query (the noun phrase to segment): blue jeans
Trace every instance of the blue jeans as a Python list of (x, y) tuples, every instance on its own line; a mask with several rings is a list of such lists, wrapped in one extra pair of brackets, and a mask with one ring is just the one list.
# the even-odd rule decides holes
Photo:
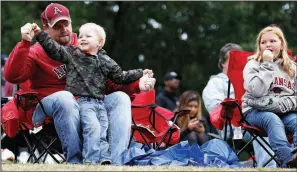
[[(266, 152), (258, 142), (254, 140), (253, 142), (252, 142), (255, 155), (257, 164), (257, 167), (263, 167), (263, 166), (270, 158), (269, 154)], [(243, 139), (246, 143), (247, 142), (253, 138), (251, 136), (247, 131), (243, 137)], [(276, 168), (277, 165), (275, 161), (273, 160), (269, 162), (265, 167), (274, 168)], [(265, 144), (262, 140), (259, 139), (259, 140), (272, 155), (274, 155), (274, 152), (267, 146)], [(224, 138), (225, 127), (224, 126), (223, 130), (217, 130), (222, 139), (223, 138)], [(227, 130), (227, 138), (230, 138), (230, 128), (228, 125)], [(269, 143), (268, 138), (266, 137), (263, 138)], [(232, 125), (231, 125), (233, 130), (234, 126)], [(243, 130), (242, 131), (243, 133)]]
[(122, 153), (127, 149), (130, 137), (131, 131), (131, 122), (132, 124), (131, 115), (131, 101), (128, 95), (122, 92), (118, 91), (105, 96), (104, 101), (105, 107), (108, 113), (109, 122), (108, 133), (108, 137), (110, 145), (111, 156), (112, 164), (116, 165), (120, 165), (121, 164), (116, 164), (118, 158), (120, 158)]
[(291, 133), (293, 134), (294, 144), (296, 145), (297, 141), (296, 132), (296, 122), (297, 118), (296, 117), (296, 113), (292, 113), (282, 114), (280, 117), (274, 113), (270, 112), (266, 112), (255, 110), (250, 110), (246, 115), (246, 119), (250, 124), (263, 129), (265, 130), (268, 136), (270, 144), (272, 148), (276, 153), (277, 156), (281, 163), (282, 167), (286, 167), (286, 164), (290, 159), (292, 155), (291, 150), (292, 152), (292, 147), (288, 142), (285, 131), (285, 128)]
[(106, 110), (103, 101), (98, 99), (86, 97), (81, 97), (77, 99), (80, 109), (80, 114), (83, 140), (83, 155), (85, 163), (95, 164), (99, 162), (107, 161), (111, 160), (109, 149), (109, 144), (107, 141), (107, 137), (108, 119)]
[[(44, 107), (45, 112), (51, 117), (53, 118), (56, 130), (59, 138), (62, 144), (62, 149), (66, 156), (66, 162), (74, 164), (81, 164), (83, 159), (82, 154), (82, 142), (80, 138), (81, 136), (80, 129), (80, 125), (79, 106), (77, 102), (71, 92), (65, 91), (59, 91), (48, 96), (42, 99), (41, 101)], [(33, 114), (32, 123), (38, 125), (44, 122), (44, 120), (47, 116), (44, 113), (39, 103)]]
[[(46, 97), (41, 100), (45, 108), (46, 112), (49, 116), (53, 118), (55, 125), (56, 130), (61, 141), (63, 150), (66, 156), (66, 162), (74, 164), (81, 164), (83, 160), (82, 151), (82, 142), (81, 138), (80, 125), (79, 106), (73, 95), (67, 91), (60, 91), (50, 95)], [(108, 141), (110, 145), (111, 158), (112, 162), (116, 162), (116, 159), (120, 158), (122, 152), (127, 149), (130, 135), (131, 123), (131, 103), (130, 99), (127, 94), (118, 91), (111, 94), (105, 96), (104, 102), (107, 112), (109, 121), (108, 134)], [(43, 112), (40, 105), (38, 104), (35, 111), (33, 115), (33, 124), (38, 124), (43, 122), (46, 116)]]

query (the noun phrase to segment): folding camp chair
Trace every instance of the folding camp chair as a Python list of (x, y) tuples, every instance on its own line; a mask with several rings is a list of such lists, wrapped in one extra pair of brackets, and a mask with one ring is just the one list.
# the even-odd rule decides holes
[[(247, 57), (253, 54), (253, 53), (236, 50), (232, 50), (229, 54), (229, 64), (227, 73), (229, 80), (228, 92), (230, 92), (230, 84), (232, 83), (234, 89), (235, 95), (235, 99), (227, 98), (221, 103), (224, 108), (229, 108), (229, 114), (225, 114), (222, 116), (225, 120), (225, 125), (230, 127), (231, 136), (233, 136), (233, 132), (231, 126), (232, 123), (235, 126), (241, 126), (244, 131), (243, 136), (247, 131), (252, 137), (252, 139), (246, 143), (246, 145), (242, 147), (239, 151), (233, 150), (236, 151), (237, 156), (250, 144), (255, 140), (260, 144), (260, 145), (267, 153), (271, 157), (263, 166), (265, 167), (271, 160), (275, 160), (278, 165), (281, 163), (276, 159), (276, 154), (272, 155), (267, 149), (266, 147), (272, 149), (270, 145), (263, 137), (268, 137), (264, 130), (251, 125), (246, 121), (241, 109), (241, 99), (245, 91), (243, 84), (244, 80), (243, 79), (243, 71), (244, 67), (247, 62)], [(225, 128), (225, 137), (227, 131)], [(227, 112), (226, 110), (223, 112)], [(263, 142), (262, 144), (260, 140)]]
[(178, 128), (175, 124), (177, 117), (186, 114), (188, 114), (190, 110), (182, 110), (178, 112), (174, 113), (170, 111), (155, 104), (155, 90), (150, 90), (152, 91), (139, 93), (136, 96), (132, 103), (132, 125), (131, 129), (132, 131), (130, 139), (128, 148), (129, 148), (133, 137), (134, 136), (136, 142), (142, 143), (144, 147), (146, 144), (150, 149), (151, 147), (150, 143), (154, 143), (156, 150), (159, 150), (162, 143), (166, 143), (166, 146), (177, 144), (180, 140), (180, 133)]
[[(18, 133), (22, 135), (28, 147), (30, 155), (27, 162), (37, 163), (44, 162), (48, 154), (58, 163), (62, 163), (52, 154), (54, 153), (59, 155), (62, 160), (62, 162), (66, 161), (63, 155), (57, 149), (53, 148), (54, 143), (59, 141), (55, 132), (54, 137), (49, 137), (48, 132), (46, 132), (42, 128), (37, 134), (33, 131), (37, 128), (33, 128), (32, 119), (33, 108), (35, 108), (38, 102), (40, 104), (45, 114), (46, 113), (40, 100), (37, 95), (37, 92), (19, 90), (16, 94), (13, 99), (9, 101), (1, 107), (2, 115), (2, 126), (6, 134), (10, 138), (14, 138)], [(38, 157), (35, 154), (35, 150), (38, 148), (41, 152)], [(50, 125), (51, 121), (50, 119), (47, 119), (44, 126)], [(6, 98), (2, 98), (2, 100), (7, 100)], [(16, 154), (16, 150), (14, 153)]]

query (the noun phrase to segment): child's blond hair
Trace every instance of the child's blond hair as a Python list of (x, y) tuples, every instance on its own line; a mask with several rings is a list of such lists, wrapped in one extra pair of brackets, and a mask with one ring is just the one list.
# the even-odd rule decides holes
[(100, 25), (93, 23), (87, 23), (82, 25), (81, 25), (80, 29), (84, 27), (86, 27), (92, 30), (97, 34), (98, 38), (103, 40), (103, 42), (102, 47), (100, 47), (101, 49), (104, 45), (106, 40), (106, 34), (104, 29)]
[(262, 37), (262, 35), (268, 32), (271, 32), (278, 36), (278, 37), (281, 41), (281, 50), (278, 58), (282, 59), (282, 60), (281, 64), (285, 72), (288, 73), (289, 76), (293, 78), (295, 74), (296, 70), (294, 63), (290, 58), (288, 54), (288, 51), (287, 42), (281, 29), (278, 27), (274, 25), (272, 25), (267, 27), (266, 27), (259, 32), (257, 39), (257, 51), (254, 57), (256, 61), (260, 61), (259, 62), (263, 61), (263, 58), (260, 50), (260, 46)]

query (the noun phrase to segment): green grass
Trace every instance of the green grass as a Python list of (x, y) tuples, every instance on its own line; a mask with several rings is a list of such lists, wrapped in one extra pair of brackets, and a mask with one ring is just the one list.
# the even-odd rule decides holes
[(230, 168), (223, 168), (205, 167), (207, 168), (200, 167), (188, 166), (184, 167), (180, 166), (112, 166), (90, 165), (81, 165), (59, 164), (17, 164), (10, 163), (6, 164), (2, 164), (2, 170), (0, 171), (283, 171), (296, 171), (296, 169), (287, 169), (275, 168), (276, 169), (269, 168), (242, 168), (238, 169)]

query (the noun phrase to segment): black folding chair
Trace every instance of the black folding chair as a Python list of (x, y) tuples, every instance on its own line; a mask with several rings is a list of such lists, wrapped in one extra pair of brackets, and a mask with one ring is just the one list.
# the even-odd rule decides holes
[[(61, 150), (61, 144), (54, 127), (53, 128), (53, 123), (51, 119), (47, 119), (39, 132), (35, 133), (33, 130), (37, 128), (30, 128), (24, 123), (20, 120), (18, 134), (22, 136), (28, 148), (30, 156), (26, 162), (35, 163), (45, 163), (46, 158), (48, 155), (57, 163), (62, 163), (66, 161), (63, 154)], [(19, 111), (21, 107), (23, 111), (29, 110), (30, 106), (34, 106), (39, 103), (44, 113), (47, 114), (44, 109), (43, 105), (39, 98), (35, 92), (19, 92), (19, 90), (16, 94), (16, 104)], [(8, 101), (8, 98), (2, 97), (1, 100), (1, 104), (2, 108)], [(16, 143), (14, 143), (14, 154), (17, 155)], [(53, 154), (57, 154), (63, 161), (59, 161)], [(40, 152), (38, 156), (34, 154), (37, 149)], [(15, 157), (15, 163), (17, 160)]]

